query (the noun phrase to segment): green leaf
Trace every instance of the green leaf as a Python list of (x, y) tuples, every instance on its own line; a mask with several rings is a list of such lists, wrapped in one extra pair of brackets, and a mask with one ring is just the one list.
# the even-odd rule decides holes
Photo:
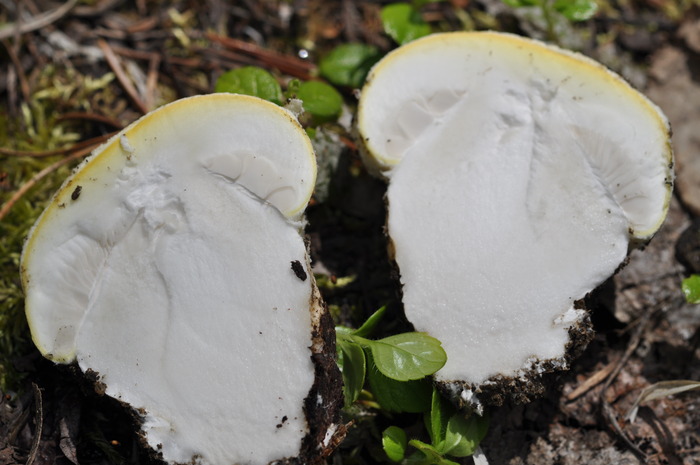
[(424, 456), (423, 460), (410, 458), (408, 462), (423, 465), (460, 465), (446, 458), (431, 445), (422, 442), (416, 439), (411, 439), (408, 444), (419, 450)]
[(445, 436), (449, 417), (452, 413), (452, 409), (444, 402), (437, 389), (433, 388), (431, 403), (430, 415), (426, 415), (426, 424), (432, 443), (437, 444), (445, 440)]
[(682, 290), (688, 303), (696, 304), (700, 303), (700, 275), (694, 274), (687, 278), (682, 281)]
[(368, 337), (374, 330), (386, 311), (386, 307), (382, 306), (369, 317), (358, 329), (353, 332), (354, 335), (362, 337)]
[(350, 406), (359, 396), (364, 385), (366, 369), (366, 360), (364, 351), (358, 344), (340, 339), (337, 341), (339, 350), (339, 365), (341, 370), (343, 381), (343, 389), (345, 400), (345, 407)]
[(405, 381), (419, 379), (434, 373), (444, 366), (448, 357), (438, 340), (424, 333), (412, 332), (392, 336), (376, 341), (363, 340), (363, 344), (370, 348), (377, 368), (387, 377), (400, 381)]
[(555, 10), (571, 21), (584, 21), (593, 17), (598, 12), (598, 4), (593, 0), (559, 0), (554, 3), (554, 10)]
[(432, 32), (431, 26), (422, 19), (420, 12), (410, 4), (406, 3), (393, 3), (382, 8), (380, 15), (383, 26), (386, 33), (399, 44), (402, 45), (421, 37), (428, 35)]
[(336, 336), (337, 340), (338, 339), (342, 338), (347, 340), (351, 340), (352, 339), (345, 336), (350, 336), (355, 333), (355, 329), (349, 327), (343, 326), (337, 325), (339, 326), (335, 326)]
[(247, 66), (229, 71), (221, 75), (217, 80), (215, 87), (215, 92), (224, 92), (235, 93), (254, 96), (279, 104), (281, 103), (283, 98), (281, 88), (276, 79), (268, 72), (262, 68), (251, 66)]
[(341, 45), (332, 50), (329, 54), (320, 61), (319, 66), (320, 74), (332, 83), (336, 85), (358, 88), (362, 86), (371, 67), (381, 58), (382, 54), (376, 47), (370, 45), (355, 43)]
[(308, 81), (301, 84), (296, 92), (297, 96), (303, 103), (304, 110), (308, 112), (314, 117), (315, 123), (327, 122), (336, 119), (342, 110), (343, 98), (337, 90), (328, 84), (318, 81)]
[(464, 457), (473, 455), (476, 449), (488, 430), (489, 421), (487, 417), (472, 415), (468, 417), (461, 413), (457, 412), (451, 416), (447, 424), (444, 449), (439, 450), (445, 454), (457, 457)]
[(388, 458), (394, 462), (400, 462), (404, 457), (407, 444), (407, 437), (404, 430), (395, 426), (390, 426), (382, 432), (382, 446)]
[(430, 397), (432, 388), (430, 380), (426, 378), (424, 379), (408, 381), (399, 381), (386, 377), (378, 370), (374, 364), (371, 355), (368, 360), (367, 375), (370, 389), (378, 403), (381, 405), (382, 409), (391, 412), (403, 412), (416, 413), (425, 412), (430, 409)]

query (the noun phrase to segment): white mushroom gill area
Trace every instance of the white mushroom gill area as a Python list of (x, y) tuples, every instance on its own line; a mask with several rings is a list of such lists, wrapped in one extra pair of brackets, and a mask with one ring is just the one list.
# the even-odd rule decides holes
[(35, 225), (21, 257), (27, 316), (35, 343), (43, 354), (59, 363), (77, 361), (83, 371), (95, 371), (108, 394), (130, 405), (144, 416), (143, 430), (148, 443), (172, 463), (232, 464), (261, 464), (298, 455), (308, 428), (303, 406), (314, 382), (314, 367), (311, 360), (312, 332), (316, 320), (312, 279), (301, 280), (290, 265), (297, 260), (306, 268), (307, 251), (298, 223), (314, 182), (315, 163), (308, 139), (299, 125), (286, 112), (273, 105), (249, 97), (215, 95), (182, 100), (150, 114), (103, 147), (67, 181)]
[[(422, 142), (407, 151), (398, 169), (392, 173), (388, 193), (389, 213), (388, 232), (394, 244), (403, 285), (403, 300), (409, 319), (418, 330), (425, 330), (442, 342), (449, 360), (437, 377), (444, 380), (458, 379), (479, 383), (496, 374), (513, 375), (533, 358), (543, 360), (563, 356), (569, 325), (555, 323), (574, 303), (612, 274), (628, 252), (628, 223), (623, 212), (579, 148), (565, 140), (556, 140), (557, 130), (550, 125), (546, 129), (537, 123), (531, 112), (524, 109), (517, 124), (505, 124), (499, 113), (479, 114), (474, 131), (482, 136), (470, 143), (469, 156), (464, 157), (464, 143), (460, 140), (465, 120), (474, 119), (467, 104), (463, 112), (434, 131), (441, 141), (439, 163)], [(417, 178), (435, 180), (423, 189), (416, 189)], [(439, 317), (457, 313), (466, 323), (456, 325), (456, 319)], [(503, 107), (511, 108), (519, 102), (504, 97)]]
[[(182, 185), (169, 178), (160, 185), (147, 184), (148, 195), (131, 196), (127, 201), (136, 219), (110, 251), (91, 291), (90, 303), (76, 339), (78, 362), (83, 370), (91, 369), (99, 373), (109, 395), (148, 412), (144, 429), (151, 447), (161, 446), (167, 460), (185, 463), (198, 454), (207, 463), (264, 463), (298, 453), (307, 426), (302, 406), (314, 380), (309, 348), (311, 344), (310, 284), (296, 277), (290, 267), (291, 260), (305, 261), (305, 246), (296, 228), (270, 206), (263, 203), (238, 186), (204, 173)], [(119, 349), (106, 352), (103, 347)]]
[(388, 178), (388, 230), (401, 276), (405, 313), (418, 331), (425, 331), (442, 341), (449, 361), (436, 375), (440, 381), (460, 380), (479, 385), (495, 375), (515, 376), (542, 361), (564, 357), (569, 328), (580, 315), (572, 306), (611, 275), (627, 255), (630, 238), (649, 238), (664, 220), (672, 178), (667, 122), (657, 108), (616, 76), (587, 59), (514, 36), (488, 33), (440, 34), (419, 40), (392, 52), (371, 71), (360, 102), (358, 124), (370, 163)]

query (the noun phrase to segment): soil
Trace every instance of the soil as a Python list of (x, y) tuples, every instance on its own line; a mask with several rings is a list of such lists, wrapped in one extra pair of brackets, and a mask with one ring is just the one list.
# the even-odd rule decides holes
[[(542, 396), (524, 405), (511, 403), (490, 410), (491, 426), (481, 447), (490, 464), (700, 464), (700, 397), (696, 391), (653, 400), (641, 406), (634, 422), (626, 417), (643, 389), (664, 380), (700, 380), (700, 308), (685, 302), (679, 283), (700, 268), (700, 167), (700, 10), (693, 4), (668, 0), (623, 0), (603, 3), (595, 19), (578, 24), (566, 24), (559, 42), (573, 45), (625, 76), (664, 110), (673, 126), (677, 184), (666, 224), (643, 251), (632, 251), (626, 267), (587, 298), (595, 337), (567, 371), (544, 376)], [(211, 91), (216, 78), (224, 71), (247, 64), (269, 69), (284, 82), (291, 78), (308, 79), (319, 59), (338, 43), (363, 42), (385, 51), (395, 46), (382, 30), (379, 2), (338, 0), (193, 1), (105, 0), (56, 3), (41, 0), (1, 1), (0, 23), (14, 23), (14, 28), (0, 26), (0, 106), (5, 127), (0, 129), (1, 234), (8, 234), (26, 205), (42, 205), (57, 179), (29, 179), (48, 164), (73, 164), (112, 133), (155, 106), (175, 98)], [(133, 415), (113, 400), (95, 393), (96, 386), (70, 366), (57, 366), (44, 359), (30, 346), (26, 334), (14, 337), (11, 371), (0, 402), (0, 465), (159, 463), (140, 444)], [(329, 192), (308, 210), (309, 235), (315, 273), (331, 282), (343, 277), (355, 277), (349, 285), (320, 287), (337, 323), (355, 326), (382, 305), (387, 305), (386, 334), (410, 327), (401, 313), (397, 276), (388, 259), (384, 227), (384, 183), (366, 174), (348, 129), (333, 123), (325, 129), (339, 137), (338, 159), (331, 163)], [(544, 33), (528, 17), (496, 0), (453, 0), (425, 5), (422, 15), (437, 29), (492, 28), (536, 36)], [(369, 409), (347, 426), (347, 438), (327, 460), (334, 464), (367, 464), (386, 461), (380, 450), (379, 432), (390, 423), (417, 430), (423, 422), (419, 415), (388, 415)], [(21, 320), (21, 300), (7, 298), (0, 310)], [(4, 272), (15, 274), (21, 241), (17, 241), (12, 260), (3, 261)], [(32, 155), (64, 146), (70, 148), (44, 162)], [(356, 102), (352, 89), (341, 88), (350, 107)], [(104, 85), (96, 83), (110, 71), (115, 77)], [(59, 129), (48, 135), (41, 132), (48, 126)], [(36, 187), (24, 194), (27, 181)]]

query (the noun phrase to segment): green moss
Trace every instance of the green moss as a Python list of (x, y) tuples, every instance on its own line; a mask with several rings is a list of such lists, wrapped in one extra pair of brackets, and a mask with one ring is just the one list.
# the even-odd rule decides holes
[[(29, 353), (32, 347), (24, 313), (24, 297), (20, 282), (19, 265), (22, 247), (32, 225), (45, 207), (53, 193), (69, 174), (72, 168), (62, 167), (45, 178), (13, 206), (6, 217), (0, 221), (0, 389), (5, 390), (14, 388), (20, 377), (14, 366), (13, 361)], [(0, 192), (0, 203), (4, 204), (18, 187), (22, 185), (39, 170), (56, 161), (56, 158), (40, 160), (25, 158), (9, 158), (2, 161), (2, 171), (8, 173), (6, 181), (11, 190)]]
[[(78, 140), (86, 137), (87, 128), (84, 123), (61, 119), (62, 114), (72, 111), (82, 111), (99, 107), (102, 114), (113, 116), (108, 109), (118, 107), (110, 84), (114, 76), (108, 75), (99, 79), (92, 79), (71, 69), (57, 69), (48, 66), (39, 77), (30, 102), (23, 102), (15, 112), (0, 104), (0, 147), (16, 150), (37, 152), (68, 147)], [(19, 265), (22, 248), (30, 229), (49, 201), (54, 192), (69, 175), (76, 162), (69, 166), (63, 166), (42, 179), (13, 205), (6, 216), (0, 220), (0, 390), (17, 390), (23, 374), (15, 368), (15, 361), (34, 350), (24, 314), (24, 297), (20, 282)], [(40, 158), (0, 155), (0, 206), (4, 204), (39, 171), (61, 159), (61, 156)]]

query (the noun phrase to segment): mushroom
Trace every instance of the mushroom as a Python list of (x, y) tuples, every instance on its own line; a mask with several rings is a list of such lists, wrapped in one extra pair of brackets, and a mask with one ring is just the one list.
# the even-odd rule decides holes
[(626, 258), (630, 248), (647, 242), (662, 224), (669, 205), (673, 179), (669, 124), (659, 109), (617, 75), (585, 56), (510, 34), (490, 32), (442, 33), (414, 41), (388, 54), (370, 72), (359, 102), (357, 127), (367, 165), (388, 181), (387, 199), (388, 209), (387, 231), (402, 283), (404, 311), (418, 331), (425, 331), (441, 341), (449, 359), (435, 377), (443, 388), (464, 402), (501, 402), (508, 397), (525, 401), (535, 390), (539, 373), (566, 367), (570, 348), (589, 339), (582, 299), (612, 275)]
[(138, 412), (144, 439), (169, 462), (224, 465), (234, 463), (262, 464), (297, 457), (305, 463), (320, 463), (335, 430), (342, 393), (336, 365), (333, 327), (309, 269), (309, 258), (303, 235), (303, 212), (312, 193), (317, 169), (311, 143), (296, 119), (286, 110), (257, 98), (230, 94), (214, 94), (180, 100), (146, 115), (101, 147), (65, 182), (35, 224), (22, 253), (21, 276), (26, 295), (26, 314), (35, 344), (44, 356), (58, 363), (77, 363), (82, 371), (95, 377), (105, 392)]

